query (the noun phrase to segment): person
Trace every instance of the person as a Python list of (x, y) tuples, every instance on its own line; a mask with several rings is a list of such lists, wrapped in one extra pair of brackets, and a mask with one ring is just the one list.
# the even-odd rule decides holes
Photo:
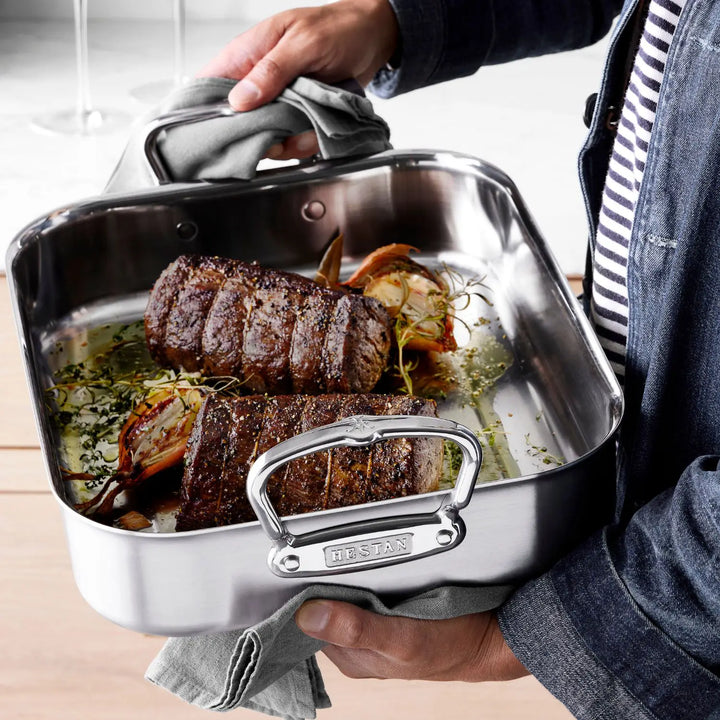
[[(236, 110), (248, 110), (272, 99), (296, 76), (305, 74), (330, 82), (353, 76), (383, 98), (476, 72), (481, 66), (589, 45), (614, 28), (601, 85), (587, 112), (589, 134), (580, 156), (580, 170), (590, 227), (590, 259), (585, 287), (591, 319), (625, 390), (626, 410), (618, 441), (616, 513), (613, 522), (576, 547), (544, 574), (518, 588), (499, 610), (438, 622), (379, 616), (348, 604), (317, 600), (300, 607), (295, 620), (303, 631), (328, 643), (324, 652), (347, 676), (479, 681), (512, 679), (532, 672), (578, 719), (671, 720), (720, 718), (720, 195), (716, 190), (720, 171), (720, 2), (697, 0), (341, 0), (335, 4), (281, 12), (234, 39), (201, 73), (237, 79), (228, 101)], [(311, 134), (303, 134), (271, 149), (274, 157), (302, 157), (317, 151)]]

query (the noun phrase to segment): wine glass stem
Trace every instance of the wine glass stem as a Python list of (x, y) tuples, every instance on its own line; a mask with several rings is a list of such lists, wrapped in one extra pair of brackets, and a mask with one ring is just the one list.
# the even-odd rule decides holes
[(173, 0), (174, 40), (174, 85), (177, 87), (183, 83), (185, 70), (185, 0)]
[(82, 116), (88, 116), (92, 111), (89, 83), (88, 42), (87, 11), (87, 0), (74, 0), (75, 41), (76, 47), (76, 57), (78, 81), (78, 91), (77, 106), (78, 114)]

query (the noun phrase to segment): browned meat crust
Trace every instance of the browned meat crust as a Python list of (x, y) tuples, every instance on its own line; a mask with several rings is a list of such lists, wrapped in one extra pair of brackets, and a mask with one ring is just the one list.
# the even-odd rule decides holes
[(182, 256), (163, 271), (152, 290), (145, 315), (146, 337), (151, 354), (160, 365), (215, 375), (228, 375), (241, 378), (250, 392), (275, 394), (294, 393), (370, 392), (377, 383), (388, 361), (392, 327), (391, 320), (383, 306), (375, 299), (325, 288), (305, 277), (225, 258), (194, 256)]
[[(227, 398), (215, 394), (207, 398), (196, 419), (189, 441), (181, 493), (181, 507), (177, 521), (177, 530), (189, 530), (245, 522), (255, 518), (244, 489), (249, 468), (258, 456), (279, 442), (305, 431), (356, 414), (377, 415), (400, 414), (436, 416), (434, 401), (412, 397), (363, 394), (353, 395), (283, 396), (273, 397), (255, 396)], [(368, 448), (339, 448), (306, 456), (287, 465), (269, 479), (268, 494), (277, 512), (283, 516), (417, 494), (437, 489), (442, 465), (442, 441), (436, 438), (387, 440)]]

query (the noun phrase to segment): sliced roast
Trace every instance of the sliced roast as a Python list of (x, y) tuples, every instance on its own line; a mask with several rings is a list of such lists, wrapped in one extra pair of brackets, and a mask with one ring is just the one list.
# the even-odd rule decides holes
[[(189, 441), (181, 490), (181, 506), (177, 520), (177, 530), (190, 530), (245, 522), (255, 518), (244, 488), (249, 468), (258, 456), (276, 444), (300, 433), (354, 415), (384, 415), (393, 414), (436, 416), (434, 401), (413, 397), (366, 394), (346, 395), (336, 394), (316, 395), (224, 397), (213, 393), (204, 403), (195, 421)], [(437, 489), (442, 468), (442, 441), (438, 438), (389, 439), (366, 448), (341, 447), (309, 455), (289, 463), (269, 479), (268, 495), (278, 515), (285, 516), (429, 492)]]
[(277, 394), (290, 393), (360, 393), (372, 391), (388, 363), (393, 322), (380, 302), (372, 298), (325, 288), (306, 277), (226, 258), (198, 256), (181, 256), (164, 270), (153, 287), (145, 314), (145, 327), (148, 346), (153, 357), (160, 365), (216, 376), (232, 376), (241, 379), (249, 392)]

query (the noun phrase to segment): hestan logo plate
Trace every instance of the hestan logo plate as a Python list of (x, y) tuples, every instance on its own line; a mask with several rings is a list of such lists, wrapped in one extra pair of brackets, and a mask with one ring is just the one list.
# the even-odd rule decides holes
[(412, 553), (412, 532), (328, 546), (324, 548), (325, 564), (329, 568), (381, 560), (409, 555)]

